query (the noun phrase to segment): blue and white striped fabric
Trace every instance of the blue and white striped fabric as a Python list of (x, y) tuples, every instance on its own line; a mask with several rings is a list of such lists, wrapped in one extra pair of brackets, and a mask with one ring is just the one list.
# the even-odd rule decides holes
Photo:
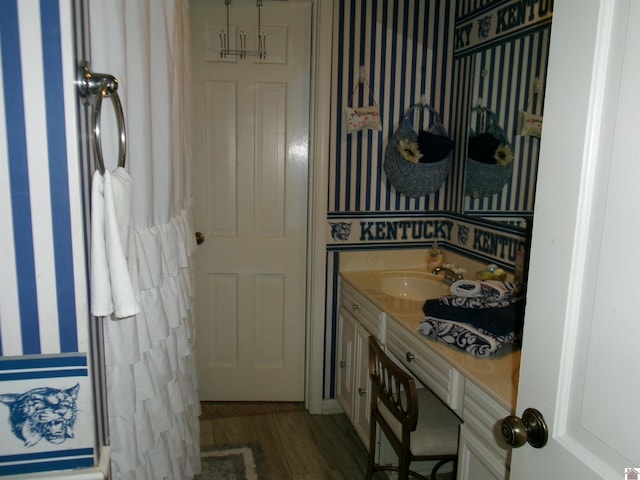
[(76, 94), (74, 84), (73, 34), (70, 3), (53, 0), (0, 0), (0, 57), (0, 224), (4, 227), (0, 239), (0, 356), (8, 356), (86, 351), (88, 346), (85, 257), (76, 121)]

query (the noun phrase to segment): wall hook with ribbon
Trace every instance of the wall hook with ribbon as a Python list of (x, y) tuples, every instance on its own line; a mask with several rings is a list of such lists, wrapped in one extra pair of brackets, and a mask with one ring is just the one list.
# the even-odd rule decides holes
[[(344, 116), (347, 129), (347, 133), (353, 133), (364, 129), (381, 131), (382, 127), (380, 117), (379, 105), (375, 99), (370, 86), (367, 80), (366, 68), (362, 65), (359, 69), (359, 79), (350, 96), (347, 105), (343, 109)], [(352, 106), (354, 98), (358, 90), (363, 85), (366, 87), (372, 104), (364, 106)]]

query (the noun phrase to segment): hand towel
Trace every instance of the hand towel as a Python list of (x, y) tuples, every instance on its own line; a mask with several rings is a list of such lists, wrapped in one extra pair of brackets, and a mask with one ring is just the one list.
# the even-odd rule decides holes
[(138, 264), (137, 251), (133, 221), (133, 210), (132, 206), (133, 196), (133, 182), (131, 178), (124, 168), (119, 167), (112, 172), (112, 180), (114, 195), (115, 209), (117, 213), (118, 226), (124, 253), (127, 259), (127, 263), (133, 289), (139, 297)]
[(119, 319), (137, 314), (139, 310), (138, 296), (133, 284), (129, 268), (129, 260), (126, 254), (123, 240), (127, 242), (126, 248), (130, 248), (131, 197), (131, 182), (129, 176), (120, 168), (121, 172), (116, 172), (115, 180), (111, 173), (107, 171), (104, 174), (104, 205), (105, 241), (111, 286), (111, 290), (114, 308), (114, 316)]
[(472, 280), (458, 280), (452, 284), (450, 288), (451, 292), (454, 296), (461, 297), (473, 297), (479, 295), (481, 291), (481, 286), (480, 282)]
[[(454, 294), (442, 297), (434, 301), (444, 305), (473, 309), (496, 308), (504, 307), (524, 298), (524, 289), (522, 285), (516, 282), (488, 281), (479, 281), (480, 289), (475, 295), (458, 295)], [(454, 293), (454, 288), (451, 292)]]
[(91, 313), (95, 316), (105, 316), (110, 315), (113, 311), (113, 305), (111, 291), (111, 286), (105, 241), (104, 208), (104, 183), (102, 175), (96, 171), (92, 178), (91, 203), (91, 233), (90, 256), (90, 291)]

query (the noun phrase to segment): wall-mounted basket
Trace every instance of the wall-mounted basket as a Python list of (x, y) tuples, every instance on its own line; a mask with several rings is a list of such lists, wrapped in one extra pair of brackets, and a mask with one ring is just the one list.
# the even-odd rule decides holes
[[(437, 191), (443, 184), (449, 172), (453, 145), (443, 125), (437, 112), (427, 104), (412, 105), (401, 121), (398, 128), (389, 139), (385, 152), (383, 165), (386, 175), (396, 191), (410, 197), (420, 197)], [(419, 145), (421, 154), (426, 163), (413, 163), (401, 155), (400, 142), (408, 142), (415, 145)], [(423, 131), (423, 124), (425, 115), (430, 113), (433, 117), (433, 122), (427, 132)], [(418, 116), (418, 133), (413, 127)]]
[(475, 198), (486, 197), (501, 192), (504, 186), (511, 178), (513, 171), (513, 159), (506, 164), (488, 163), (470, 158), (475, 154), (471, 152), (474, 148), (474, 142), (481, 145), (476, 145), (475, 150), (492, 149), (490, 155), (485, 152), (484, 156), (492, 156), (497, 148), (506, 148), (510, 153), (511, 149), (509, 140), (498, 123), (496, 114), (487, 108), (479, 106), (472, 108), (472, 112), (477, 112), (481, 117), (477, 131), (470, 130), (469, 139), (469, 154), (466, 165), (465, 194)]

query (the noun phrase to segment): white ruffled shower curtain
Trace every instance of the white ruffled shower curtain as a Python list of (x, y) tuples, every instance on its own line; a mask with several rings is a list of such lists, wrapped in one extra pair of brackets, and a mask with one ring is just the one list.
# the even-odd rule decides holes
[[(127, 131), (127, 169), (133, 184), (132, 207), (133, 229), (137, 257), (140, 313), (125, 319), (104, 318), (108, 408), (113, 479), (158, 480), (162, 479), (179, 480), (188, 479), (200, 472), (199, 427), (198, 418), (200, 411), (197, 393), (192, 297), (194, 289), (190, 255), (195, 247), (190, 210), (189, 158), (190, 154), (190, 98), (189, 0), (88, 0), (91, 38), (91, 66), (94, 71), (113, 74), (119, 81), (119, 94), (124, 108)], [(117, 161), (117, 141), (109, 141), (110, 105), (107, 100), (103, 104), (103, 148), (106, 168), (114, 171)]]

